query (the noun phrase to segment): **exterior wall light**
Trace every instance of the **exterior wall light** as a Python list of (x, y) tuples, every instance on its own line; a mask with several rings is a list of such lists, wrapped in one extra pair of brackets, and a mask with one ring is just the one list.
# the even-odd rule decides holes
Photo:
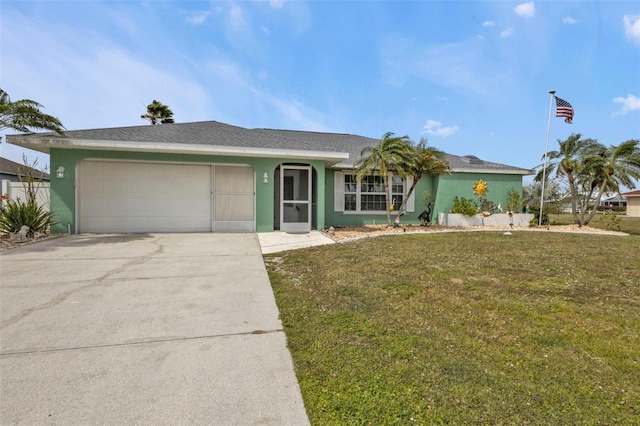
[(63, 166), (59, 166), (57, 169), (57, 178), (61, 178), (60, 179), (64, 178), (64, 174), (65, 168)]
[(264, 184), (268, 184), (269, 178), (268, 173), (266, 172), (264, 172), (263, 177), (263, 182)]

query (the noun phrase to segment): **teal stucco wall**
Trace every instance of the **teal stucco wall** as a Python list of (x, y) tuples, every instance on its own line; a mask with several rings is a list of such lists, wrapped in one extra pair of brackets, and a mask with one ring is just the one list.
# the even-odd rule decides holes
[[(386, 214), (354, 214), (334, 211), (334, 181), (335, 171), (330, 169), (325, 170), (324, 162), (319, 160), (314, 161), (276, 158), (260, 158), (183, 154), (175, 154), (64, 149), (51, 149), (50, 156), (51, 171), (62, 165), (65, 169), (65, 177), (59, 180), (52, 175), (50, 195), (51, 208), (56, 222), (51, 231), (57, 233), (76, 232), (77, 227), (76, 208), (76, 171), (79, 163), (86, 159), (106, 159), (139, 161), (211, 164), (245, 164), (253, 167), (256, 178), (256, 232), (269, 232), (274, 230), (274, 209), (277, 203), (274, 199), (275, 171), (282, 163), (291, 164), (310, 164), (314, 169), (317, 181), (315, 201), (316, 205), (315, 227), (320, 230), (326, 226), (358, 226), (375, 223), (380, 224), (386, 223)], [(451, 210), (454, 196), (477, 199), (473, 191), (473, 184), (481, 178), (488, 184), (487, 198), (497, 204), (506, 205), (507, 192), (512, 189), (522, 192), (522, 175), (479, 173), (454, 173), (434, 178), (426, 177), (419, 181), (414, 191), (415, 203), (414, 210), (401, 218), (402, 224), (419, 224), (418, 215), (426, 208), (423, 197), (424, 191), (428, 191), (433, 195), (432, 222), (436, 222), (438, 213), (446, 213)], [(264, 185), (262, 177), (265, 172), (269, 174), (269, 182)]]
[(497, 205), (500, 203), (506, 209), (507, 194), (510, 189), (514, 189), (522, 194), (522, 175), (478, 173), (453, 173), (448, 175), (444, 175), (437, 178), (437, 191), (435, 199), (432, 219), (436, 222), (438, 213), (449, 213), (453, 206), (453, 200), (455, 196), (473, 199), (478, 204), (478, 197), (473, 191), (474, 184), (481, 179), (487, 183), (488, 189), (485, 197)]
[[(415, 211), (408, 213), (400, 219), (402, 224), (419, 224), (418, 216), (426, 207), (422, 194), (427, 190), (431, 193), (433, 202), (431, 220), (433, 224), (437, 222), (438, 213), (447, 213), (452, 209), (454, 196), (469, 198), (477, 200), (477, 196), (473, 192), (473, 186), (480, 178), (488, 184), (487, 198), (496, 204), (500, 203), (505, 206), (508, 191), (512, 188), (522, 193), (522, 175), (479, 173), (453, 173), (437, 177), (423, 177), (415, 188)], [(326, 178), (326, 201), (325, 206), (326, 210), (325, 219), (326, 226), (356, 226), (386, 223), (386, 214), (355, 214), (338, 212), (334, 211), (334, 179), (335, 171), (327, 169)]]
[[(338, 212), (334, 211), (334, 184), (335, 170), (327, 170), (325, 181), (326, 183), (325, 222), (327, 226), (359, 226), (371, 224), (384, 224), (388, 221), (385, 213), (375, 214), (359, 214)], [(401, 218), (401, 224), (420, 224), (418, 217), (426, 207), (423, 198), (423, 194), (426, 190), (434, 194), (434, 178), (430, 177), (425, 177), (419, 181), (414, 190), (415, 204), (413, 212), (409, 212)]]
[[(256, 232), (262, 232), (274, 231), (274, 179), (276, 168), (283, 163), (311, 164), (315, 171), (318, 184), (316, 198), (317, 208), (316, 221), (318, 230), (323, 228), (325, 223), (325, 197), (324, 190), (325, 186), (320, 183), (325, 181), (325, 170), (324, 162), (319, 160), (305, 160), (270, 158), (260, 158), (183, 154), (150, 153), (138, 152), (87, 150), (63, 149), (51, 149), (50, 156), (50, 163), (53, 171), (62, 165), (65, 169), (64, 178), (58, 179), (52, 176), (50, 194), (51, 209), (56, 223), (52, 228), (53, 233), (75, 233), (77, 224), (76, 211), (76, 192), (75, 187), (77, 166), (84, 159), (105, 159), (139, 161), (192, 163), (207, 164), (245, 164), (251, 166), (254, 170), (256, 178)], [(270, 181), (265, 185), (261, 176), (267, 171)]]

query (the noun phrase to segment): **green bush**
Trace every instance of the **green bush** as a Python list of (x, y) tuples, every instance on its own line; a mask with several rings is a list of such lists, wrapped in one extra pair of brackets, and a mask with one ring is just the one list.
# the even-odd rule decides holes
[[(540, 222), (540, 207), (538, 206), (530, 206), (529, 208), (531, 213), (535, 216), (534, 217), (530, 222), (530, 226), (537, 226)], [(548, 225), (549, 223), (549, 217), (546, 208), (544, 208), (543, 211), (541, 224), (544, 225)]]
[(53, 224), (52, 213), (46, 211), (34, 202), (23, 202), (19, 199), (6, 201), (0, 211), (0, 233), (6, 234), (19, 232), (21, 227), (25, 225), (30, 228), (27, 235), (32, 236), (36, 233), (47, 233), (51, 224)]
[(461, 214), (467, 216), (472, 216), (476, 215), (479, 211), (478, 207), (474, 201), (474, 200), (461, 197), (459, 198), (456, 196), (453, 201), (453, 207), (451, 213), (457, 214)]
[(483, 197), (478, 198), (480, 202), (480, 206), (479, 210), (482, 212), (488, 212), (492, 214), (500, 212), (499, 211), (499, 210), (495, 203)]
[(609, 210), (604, 212), (602, 216), (602, 220), (605, 225), (605, 229), (609, 230), (613, 230), (620, 231), (621, 229), (620, 218), (618, 214), (611, 210)]
[(507, 211), (515, 212), (519, 212), (522, 208), (522, 200), (523, 200), (521, 192), (517, 191), (515, 188), (511, 188), (507, 193), (507, 198), (506, 203)]

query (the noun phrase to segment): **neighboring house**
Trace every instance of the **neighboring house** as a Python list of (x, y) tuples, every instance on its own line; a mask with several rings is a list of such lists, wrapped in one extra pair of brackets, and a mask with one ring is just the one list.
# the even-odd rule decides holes
[(634, 217), (640, 217), (640, 190), (631, 191), (619, 195), (626, 197), (627, 201), (627, 215)]
[(626, 197), (625, 197), (621, 195), (615, 195), (617, 196), (612, 196), (608, 197), (600, 202), (600, 206), (609, 207), (625, 207), (627, 206), (627, 202)]
[[(328, 226), (347, 226), (386, 222), (385, 196), (379, 176), (368, 177), (357, 183), (353, 173), (353, 165), (364, 147), (378, 145), (378, 139), (346, 134), (264, 129), (248, 129), (213, 121), (203, 122), (67, 131), (64, 137), (51, 133), (6, 136), (10, 143), (50, 154), (50, 164), (56, 175), (51, 184), (51, 205), (58, 223), (53, 232), (163, 232), (266, 232), (275, 230), (303, 232)], [(454, 195), (473, 198), (473, 183), (480, 179), (488, 183), (490, 200), (505, 205), (507, 191), (512, 188), (522, 192), (522, 176), (534, 173), (530, 170), (483, 161), (475, 157), (446, 155), (454, 171), (450, 175), (422, 178), (408, 203), (402, 223), (419, 223), (418, 216), (425, 207), (421, 196), (426, 190), (434, 195), (432, 218), (451, 209)], [(394, 201), (399, 206), (411, 183), (395, 177), (392, 184)]]
[[(0, 172), (1, 194), (11, 200), (21, 199), (26, 201), (26, 190), (24, 180), (29, 177), (35, 178), (34, 188), (37, 193), (36, 197), (39, 204), (48, 210), (49, 206), (49, 185), (50, 175), (44, 172), (16, 162), (0, 157)], [(0, 201), (0, 206), (2, 206), (2, 201)]]
[(50, 181), (50, 175), (44, 172), (7, 159), (0, 157), (0, 180), (8, 180), (12, 182), (21, 182), (21, 178), (24, 178), (29, 172), (35, 178), (44, 181)]

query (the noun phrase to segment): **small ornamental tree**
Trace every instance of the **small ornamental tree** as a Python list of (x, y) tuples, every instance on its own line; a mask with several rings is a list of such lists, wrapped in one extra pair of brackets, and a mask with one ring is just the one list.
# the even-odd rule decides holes
[(515, 213), (520, 211), (522, 207), (522, 194), (515, 189), (516, 188), (511, 188), (507, 193), (506, 207), (508, 212)]

